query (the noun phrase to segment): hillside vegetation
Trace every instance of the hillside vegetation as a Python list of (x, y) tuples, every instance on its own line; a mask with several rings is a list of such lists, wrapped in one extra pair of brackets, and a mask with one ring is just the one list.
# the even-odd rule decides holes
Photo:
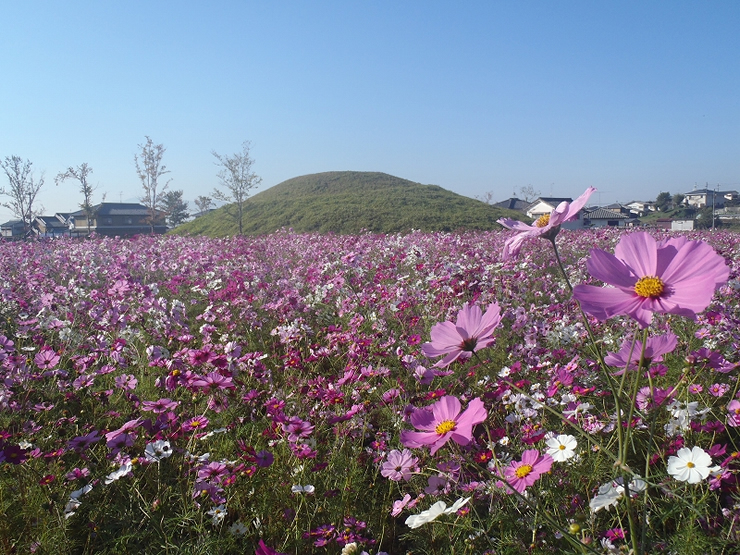
[[(520, 213), (493, 207), (483, 202), (460, 195), (434, 185), (424, 185), (383, 173), (346, 171), (320, 173), (297, 177), (283, 182), (253, 196), (245, 203), (244, 234), (267, 234), (282, 228), (291, 228), (297, 232), (332, 232), (340, 234), (355, 234), (364, 231), (379, 233), (407, 232), (413, 229), (427, 231), (486, 230), (501, 228), (495, 221), (501, 217), (522, 218)], [(191, 222), (178, 226), (172, 233), (187, 235), (227, 236), (236, 234), (238, 227), (233, 214), (234, 206), (225, 206)]]

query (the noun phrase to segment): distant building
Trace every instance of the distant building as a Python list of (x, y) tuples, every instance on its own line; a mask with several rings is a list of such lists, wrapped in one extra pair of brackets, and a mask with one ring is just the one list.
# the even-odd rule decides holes
[(19, 220), (11, 220), (0, 225), (0, 235), (4, 238), (20, 238), (24, 236), (25, 230), (25, 225), (23, 221)]
[(526, 210), (531, 204), (530, 202), (516, 198), (517, 197), (512, 197), (508, 199), (500, 202), (498, 202), (493, 204), (493, 206), (506, 209), (514, 210), (522, 212), (526, 212)]
[[(128, 236), (151, 233), (150, 216), (149, 209), (138, 203), (108, 203), (104, 202), (92, 207), (93, 214), (89, 221), (86, 213), (82, 210), (69, 214), (69, 230), (74, 235), (81, 235), (93, 232), (100, 235), (113, 236)], [(165, 222), (165, 214), (157, 210), (154, 228), (154, 233), (163, 234), (167, 229)]]
[(64, 217), (58, 214), (53, 216), (37, 216), (34, 220), (33, 225), (35, 233), (41, 237), (57, 237), (67, 235), (69, 235), (69, 225)]
[(670, 228), (673, 231), (690, 231), (694, 230), (694, 220), (672, 220)]
[(605, 208), (596, 208), (596, 209), (588, 211), (584, 214), (583, 219), (584, 225), (590, 227), (625, 227), (631, 219), (634, 224), (634, 219), (627, 215), (617, 211)]
[(738, 191), (717, 191), (705, 188), (683, 193), (684, 197), (684, 203), (689, 206), (698, 208), (707, 207), (723, 208), (726, 201), (736, 200), (738, 197)]

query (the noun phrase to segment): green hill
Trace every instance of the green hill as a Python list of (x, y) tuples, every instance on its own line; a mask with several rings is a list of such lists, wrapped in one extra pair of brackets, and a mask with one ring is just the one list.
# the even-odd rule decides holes
[[(343, 171), (306, 175), (287, 180), (249, 198), (244, 207), (243, 229), (245, 234), (267, 234), (282, 228), (291, 228), (297, 232), (333, 232), (343, 234), (356, 234), (364, 230), (377, 233), (407, 232), (413, 229), (424, 231), (487, 230), (501, 228), (495, 221), (501, 217), (522, 218), (520, 213), (493, 207), (483, 202), (462, 196), (434, 185), (423, 185), (383, 173)], [(233, 205), (223, 207), (197, 219), (177, 227), (172, 233), (190, 235), (226, 236), (236, 234), (238, 229)]]

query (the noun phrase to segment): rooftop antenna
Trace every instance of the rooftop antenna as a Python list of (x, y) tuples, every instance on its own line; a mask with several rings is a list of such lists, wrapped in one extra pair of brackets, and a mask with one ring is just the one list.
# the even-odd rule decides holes
[(123, 195), (122, 190), (119, 194), (119, 202), (122, 203), (122, 193)]

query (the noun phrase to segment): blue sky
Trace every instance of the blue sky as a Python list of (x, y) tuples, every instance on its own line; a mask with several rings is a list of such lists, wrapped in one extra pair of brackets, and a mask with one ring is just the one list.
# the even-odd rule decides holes
[[(173, 189), (182, 189), (187, 200), (212, 191), (218, 180), (211, 150), (230, 155), (249, 139), (263, 190), (295, 176), (334, 170), (379, 171), (475, 197), (490, 191), (496, 201), (508, 198), (520, 187), (531, 185), (545, 195), (577, 197), (589, 184), (600, 189), (593, 201), (603, 203), (654, 198), (660, 191), (685, 192), (697, 185), (740, 190), (740, 2), (624, 1), (405, 1), (203, 1), (50, 2), (1, 0), (3, 28), (0, 38), (0, 157), (18, 155), (33, 162), (37, 175), (44, 170), (47, 181), (38, 198), (48, 212), (75, 210), (82, 200), (73, 181), (56, 187), (53, 177), (68, 166), (86, 162), (93, 168), (97, 202), (104, 191), (109, 201), (134, 200), (142, 193), (132, 159), (147, 135), (167, 148), (164, 158)], [(11, 215), (0, 207), (0, 219)]]

